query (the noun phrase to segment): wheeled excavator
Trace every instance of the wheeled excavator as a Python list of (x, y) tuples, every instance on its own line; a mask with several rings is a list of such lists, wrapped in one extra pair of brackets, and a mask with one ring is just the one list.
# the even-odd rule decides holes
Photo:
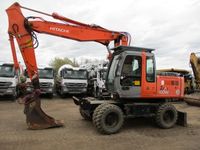
[[(125, 118), (146, 117), (154, 117), (158, 125), (162, 128), (171, 128), (177, 123), (185, 126), (187, 122), (186, 117), (186, 113), (178, 111), (171, 102), (183, 100), (184, 94), (184, 81), (183, 77), (171, 76), (164, 76), (156, 75), (155, 56), (154, 58), (153, 49), (129, 46), (130, 41), (129, 36), (126, 32), (118, 32), (106, 29), (96, 25), (90, 25), (78, 22), (59, 15), (55, 13), (50, 14), (24, 7), (17, 3), (15, 3), (6, 10), (8, 15), (9, 25), (9, 29), (8, 30), (11, 48), (16, 68), (18, 67), (16, 53), (14, 43), (14, 37), (17, 42), (22, 55), (34, 88), (35, 89), (31, 96), (27, 97), (25, 100), (25, 111), (27, 124), (29, 129), (40, 129), (63, 126), (62, 122), (51, 117), (44, 113), (40, 105), (40, 98), (39, 100), (40, 90), (36, 60), (34, 51), (38, 44), (35, 32), (48, 34), (79, 41), (92, 41), (100, 43), (108, 47), (110, 42), (114, 40), (114, 49), (108, 49), (110, 59), (110, 63), (108, 69), (106, 80), (106, 86), (111, 95), (112, 99), (108, 100), (99, 100), (90, 97), (80, 98), (73, 97), (75, 104), (79, 105), (81, 111), (81, 115), (86, 119), (93, 120), (93, 122), (98, 131), (104, 134), (112, 134), (118, 132), (122, 126)], [(65, 22), (64, 24), (60, 23), (47, 21), (40, 17), (24, 17), (21, 11), (22, 8), (25, 9), (43, 14)], [(113, 52), (111, 56), (111, 51)]]
[[(38, 74), (38, 70), (34, 51), (38, 46), (39, 43), (35, 32), (48, 34), (74, 40), (81, 41), (91, 41), (99, 43), (109, 47), (109, 43), (114, 40), (114, 46), (116, 47), (120, 45), (128, 46), (130, 42), (129, 34), (125, 32), (118, 32), (106, 29), (96, 25), (90, 25), (86, 24), (58, 15), (57, 13), (49, 14), (22, 6), (16, 2), (8, 8), (6, 10), (8, 16), (9, 26), (8, 31), (9, 37), (15, 68), (17, 69), (19, 68), (14, 41), (15, 37), (21, 53), (34, 89), (32, 95), (25, 96), (25, 109), (26, 121), (29, 129), (41, 129), (60, 126), (63, 126), (63, 122), (59, 120), (56, 120), (44, 113), (44, 112), (41, 108), (39, 94), (40, 96), (40, 87)], [(65, 23), (60, 23), (48, 21), (40, 17), (31, 16), (29, 17), (25, 17), (20, 9), (24, 9), (42, 14), (60, 21)], [(112, 57), (111, 52), (109, 48), (107, 48), (109, 55), (108, 57)]]

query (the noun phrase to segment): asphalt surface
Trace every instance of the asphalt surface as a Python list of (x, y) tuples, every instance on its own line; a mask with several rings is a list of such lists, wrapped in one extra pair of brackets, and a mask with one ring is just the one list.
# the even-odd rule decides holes
[(65, 127), (42, 130), (26, 130), (25, 116), (23, 113), (23, 106), (15, 102), (1, 98), (0, 101), (0, 150), (50, 150), (60, 150), (64, 149), (73, 150), (104, 150), (102, 149), (111, 150), (127, 150), (131, 149), (138, 150), (200, 150), (200, 107), (189, 106), (186, 104), (180, 104), (176, 105), (179, 110), (186, 111), (188, 114), (188, 127), (182, 127), (177, 125), (171, 129), (159, 129), (150, 119), (140, 118), (126, 120), (123, 127), (119, 133), (111, 135), (102, 135), (98, 133), (92, 123), (93, 122), (86, 121), (80, 116), (78, 107), (73, 102), (71, 98), (63, 99), (59, 98), (49, 99), (42, 98), (42, 109), (48, 114), (58, 119), (63, 119), (65, 123)]

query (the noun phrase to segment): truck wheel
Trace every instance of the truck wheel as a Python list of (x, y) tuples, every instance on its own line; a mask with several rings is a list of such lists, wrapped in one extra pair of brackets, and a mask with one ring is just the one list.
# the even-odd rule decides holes
[(15, 90), (15, 91), (11, 97), (11, 100), (15, 101), (17, 99), (18, 93), (17, 95), (17, 90)]
[(53, 97), (53, 93), (49, 93), (48, 96), (51, 100)]
[(165, 103), (166, 104), (163, 104), (160, 106), (159, 107), (156, 114), (156, 122), (159, 127), (166, 129), (173, 127), (176, 123), (177, 119), (177, 111), (175, 107), (173, 105)]
[(108, 103), (106, 104), (102, 104), (97, 107), (94, 112), (93, 117), (93, 122), (95, 126), (100, 133), (106, 134), (110, 134), (117, 133), (119, 131), (123, 124), (124, 120), (123, 113), (121, 109), (117, 106), (112, 104), (108, 104)]
[(82, 117), (86, 120), (91, 121), (92, 120), (92, 116), (86, 114), (82, 108), (80, 107), (79, 106), (79, 111)]
[(60, 97), (64, 99), (65, 97), (66, 99), (66, 96), (61, 88), (60, 93)]

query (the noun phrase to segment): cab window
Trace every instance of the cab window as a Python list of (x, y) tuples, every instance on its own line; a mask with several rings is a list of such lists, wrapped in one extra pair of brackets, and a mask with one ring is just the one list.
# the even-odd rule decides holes
[(139, 56), (133, 56), (129, 55), (127, 56), (126, 56), (122, 69), (121, 75), (121, 79), (120, 82), (122, 86), (140, 86), (141, 84), (141, 69), (142, 71), (141, 64), (141, 57)]
[(155, 72), (154, 61), (153, 57), (147, 57), (146, 64), (146, 80), (149, 82), (154, 82), (155, 80)]

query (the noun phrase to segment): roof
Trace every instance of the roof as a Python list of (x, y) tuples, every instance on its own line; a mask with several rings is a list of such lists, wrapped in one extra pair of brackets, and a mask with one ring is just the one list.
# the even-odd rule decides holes
[(116, 47), (110, 50), (119, 51), (128, 51), (126, 50), (131, 51), (137, 51), (141, 52), (142, 51), (151, 53), (151, 52), (155, 50), (155, 49), (141, 47), (137, 47), (125, 46), (120, 46)]
[(0, 62), (0, 65), (14, 65), (14, 63), (12, 62)]

